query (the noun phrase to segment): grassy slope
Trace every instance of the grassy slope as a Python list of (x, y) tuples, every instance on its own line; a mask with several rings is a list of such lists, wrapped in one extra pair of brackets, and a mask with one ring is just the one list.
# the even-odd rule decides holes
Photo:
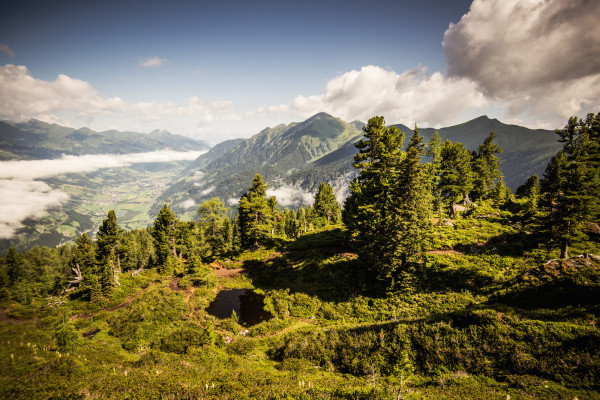
[[(600, 398), (600, 334), (598, 328), (600, 281), (597, 263), (582, 267), (575, 264), (551, 272), (540, 268), (545, 258), (532, 240), (502, 223), (502, 216), (456, 220), (453, 227), (436, 226), (436, 249), (415, 272), (415, 292), (378, 295), (365, 282), (364, 270), (352, 250), (344, 245), (345, 232), (337, 230), (309, 234), (294, 242), (281, 242), (275, 249), (244, 253), (232, 260), (220, 261), (228, 268), (246, 268), (247, 274), (219, 279), (208, 269), (179, 281), (145, 270), (140, 277), (121, 276), (122, 287), (103, 303), (95, 304), (75, 300), (50, 308), (45, 298), (27, 306), (7, 305), (8, 311), (0, 315), (0, 398), (233, 398), (396, 398), (402, 384), (403, 398), (558, 398)], [(206, 314), (206, 307), (222, 288), (253, 288), (266, 295), (266, 307), (276, 318), (250, 328), (248, 337), (238, 335), (243, 328), (230, 319), (218, 320)], [(52, 337), (53, 326), (61, 312), (69, 314), (80, 337), (78, 346), (67, 354), (58, 351)], [(598, 243), (589, 243), (578, 250), (598, 253)]]

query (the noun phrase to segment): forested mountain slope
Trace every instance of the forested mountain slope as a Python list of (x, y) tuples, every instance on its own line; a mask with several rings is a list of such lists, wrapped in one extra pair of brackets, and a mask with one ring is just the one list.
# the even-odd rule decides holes
[[(162, 203), (169, 203), (177, 210), (180, 203), (191, 198), (198, 204), (210, 197), (217, 196), (223, 199), (238, 199), (247, 188), (247, 184), (256, 173), (260, 173), (270, 187), (290, 186), (313, 193), (321, 182), (328, 182), (339, 188), (346, 187), (355, 172), (352, 167), (353, 157), (358, 152), (354, 145), (362, 136), (361, 128), (364, 124), (358, 120), (348, 123), (324, 113), (320, 113), (303, 122), (267, 128), (251, 138), (237, 144), (229, 142), (217, 152), (210, 152), (203, 155), (190, 166), (188, 175), (165, 191), (155, 206), (156, 212)], [(561, 148), (553, 131), (545, 130), (533, 130), (520, 126), (504, 124), (497, 120), (483, 116), (462, 124), (438, 129), (441, 139), (464, 143), (468, 149), (475, 150), (493, 130), (497, 135), (497, 142), (504, 150), (500, 156), (503, 162), (502, 167), (505, 183), (514, 190), (533, 174), (541, 175), (550, 158)], [(436, 130), (430, 128), (418, 128), (427, 142)], [(406, 134), (405, 145), (414, 130), (399, 124), (398, 129)]]

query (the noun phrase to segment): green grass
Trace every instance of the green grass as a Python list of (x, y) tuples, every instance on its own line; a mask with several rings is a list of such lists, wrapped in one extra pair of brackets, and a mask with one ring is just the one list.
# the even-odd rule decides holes
[[(437, 227), (437, 234), (464, 246), (451, 254), (428, 254), (413, 272), (413, 291), (381, 294), (372, 288), (364, 266), (347, 243), (345, 231), (336, 229), (313, 233), (295, 241), (279, 241), (275, 248), (244, 252), (231, 259), (218, 261), (227, 268), (247, 268), (246, 275), (217, 279), (208, 267), (180, 280), (178, 291), (171, 288), (173, 278), (149, 269), (137, 277), (121, 274), (121, 286), (106, 300), (96, 303), (72, 299), (57, 307), (49, 307), (47, 299), (37, 299), (29, 305), (3, 304), (9, 318), (0, 322), (0, 398), (57, 398), (350, 399), (396, 399), (399, 393), (406, 399), (589, 399), (600, 398), (600, 304), (600, 264), (566, 268), (553, 275), (542, 268), (546, 254), (527, 246), (510, 246), (517, 232), (502, 227), (501, 218), (463, 218), (453, 227)], [(237, 334), (243, 329), (230, 319), (220, 320), (208, 315), (205, 309), (221, 289), (251, 288), (265, 295), (265, 307), (275, 317), (250, 328), (247, 336)], [(53, 331), (63, 312), (69, 314), (78, 336), (73, 352), (59, 351)], [(580, 244), (581, 251), (597, 248), (597, 243)], [(438, 251), (447, 247), (438, 243)]]

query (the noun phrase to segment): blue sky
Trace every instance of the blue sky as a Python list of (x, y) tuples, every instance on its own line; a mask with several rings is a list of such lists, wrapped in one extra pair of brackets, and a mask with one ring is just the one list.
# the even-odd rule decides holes
[(320, 1), (122, 2), (9, 2), (0, 16), (0, 119), (19, 121), (35, 118), (75, 127), (145, 131), (163, 129), (216, 143), (234, 137), (247, 137), (268, 126), (302, 120), (322, 110), (348, 121), (383, 114), (390, 123), (445, 126), (484, 114), (506, 121), (534, 127), (554, 128), (563, 126), (568, 116), (600, 111), (600, 7), (596, 1), (527, 0), (407, 1)]

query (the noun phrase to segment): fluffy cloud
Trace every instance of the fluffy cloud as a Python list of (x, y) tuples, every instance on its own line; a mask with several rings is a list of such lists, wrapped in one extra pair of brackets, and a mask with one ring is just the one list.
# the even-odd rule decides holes
[(268, 197), (272, 196), (276, 196), (277, 202), (280, 206), (287, 207), (293, 207), (306, 206), (312, 204), (314, 200), (314, 194), (305, 191), (301, 188), (297, 186), (290, 186), (284, 185), (274, 189), (268, 189), (266, 193)]
[(600, 108), (600, 25), (597, 20), (600, 13), (600, 2), (593, 0), (576, 0), (572, 1), (554, 0), (474, 0), (470, 9), (457, 24), (451, 25), (444, 35), (443, 46), (447, 58), (448, 76), (472, 80), (490, 98), (500, 102), (513, 116), (525, 112), (543, 118), (559, 118), (565, 121), (569, 116)]
[(356, 119), (366, 120), (374, 115), (385, 115), (388, 121), (402, 122), (406, 124), (435, 125), (448, 122), (469, 109), (486, 107), (487, 103), (484, 97), (477, 89), (475, 83), (465, 78), (447, 78), (438, 72), (431, 74), (425, 66), (399, 73), (371, 65), (362, 67), (360, 71), (354, 70), (346, 73), (329, 81), (322, 94), (308, 97), (300, 96), (294, 99), (292, 108), (304, 116), (309, 116), (320, 111), (325, 111), (348, 121)]
[(211, 186), (207, 188), (201, 191), (200, 190), (200, 195), (203, 196), (205, 196), (213, 192), (216, 188), (215, 186)]
[(161, 66), (169, 60), (165, 59), (162, 59), (157, 57), (153, 57), (151, 58), (147, 58), (143, 60), (139, 63), (140, 66), (145, 68), (154, 67), (159, 67)]
[(61, 159), (53, 160), (9, 161), (0, 162), (0, 196), (3, 200), (0, 204), (0, 238), (11, 238), (22, 225), (22, 221), (29, 218), (37, 219), (45, 215), (47, 210), (52, 207), (57, 206), (68, 198), (68, 195), (58, 190), (54, 190), (45, 183), (35, 179), (43, 178), (68, 173), (95, 171), (102, 168), (121, 167), (136, 163), (155, 162), (164, 162), (186, 160), (192, 160), (198, 157), (202, 152), (188, 152), (160, 151), (159, 152), (141, 153), (122, 155), (102, 155), (66, 156)]
[(14, 58), (15, 56), (14, 52), (12, 51), (8, 45), (0, 43), (0, 52), (3, 52), (9, 56), (9, 57)]
[(64, 125), (90, 124), (94, 120), (100, 118), (109, 118), (112, 122), (119, 121), (127, 126), (125, 130), (144, 126), (148, 130), (182, 121), (185, 126), (199, 126), (226, 121), (235, 120), (234, 104), (229, 101), (217, 101), (211, 102), (203, 101), (194, 95), (184, 104), (149, 102), (130, 103), (118, 97), (103, 98), (97, 90), (87, 82), (61, 74), (55, 81), (47, 81), (34, 78), (25, 66), (8, 65), (0, 66), (0, 118), (16, 121), (24, 121), (34, 118)]
[(195, 201), (191, 198), (189, 198), (187, 199), (181, 203), (181, 207), (187, 210), (188, 209), (196, 206), (196, 205)]

